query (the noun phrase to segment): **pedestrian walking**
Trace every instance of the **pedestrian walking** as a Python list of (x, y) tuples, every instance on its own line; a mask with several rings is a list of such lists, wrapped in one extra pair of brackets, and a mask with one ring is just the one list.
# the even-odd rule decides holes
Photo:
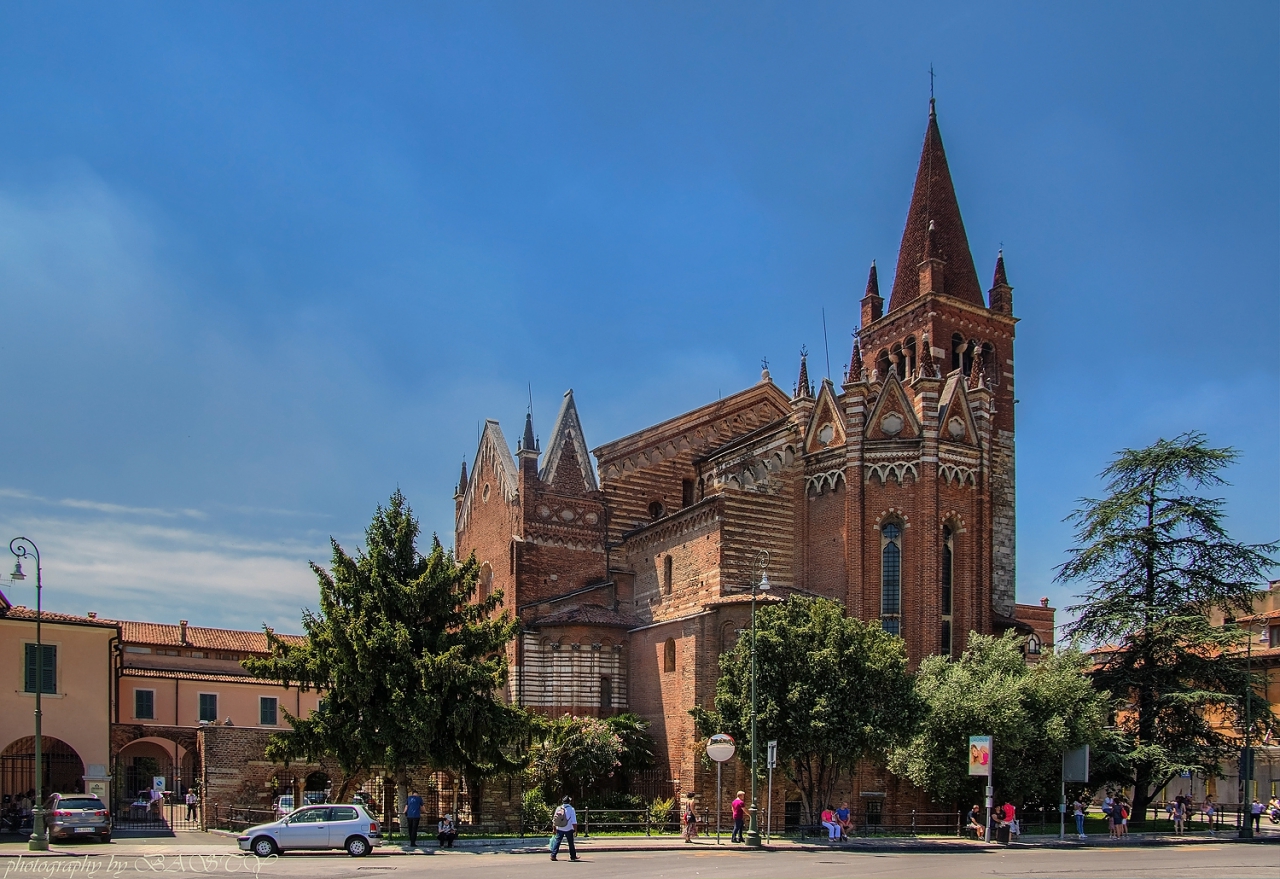
[(743, 833), (746, 814), (746, 808), (744, 799), (745, 795), (745, 791), (739, 790), (731, 804), (731, 815), (733, 823), (733, 830), (730, 842), (743, 843), (744, 839)]
[(691, 793), (686, 799), (686, 804), (682, 819), (682, 835), (686, 843), (691, 843), (697, 835), (697, 819), (694, 796)]
[(186, 821), (196, 821), (196, 808), (198, 801), (195, 791), (189, 788), (184, 798), (187, 810), (186, 817)]
[(421, 812), (423, 805), (423, 800), (414, 787), (410, 789), (410, 793), (405, 802), (404, 811), (405, 822), (407, 826), (408, 844), (411, 849), (417, 847), (417, 838), (421, 817)]
[(1074, 818), (1076, 825), (1078, 839), (1087, 839), (1086, 835), (1084, 831), (1085, 807), (1078, 797), (1072, 804)]
[(1263, 805), (1255, 794), (1255, 796), (1250, 806), (1250, 816), (1254, 826), (1255, 835), (1261, 832), (1260, 822), (1264, 810)]
[(579, 861), (574, 842), (574, 835), (577, 823), (576, 812), (573, 807), (571, 797), (565, 796), (562, 802), (556, 809), (553, 815), (553, 825), (555, 836), (551, 844), (550, 859), (555, 862), (562, 842), (567, 839), (571, 861)]

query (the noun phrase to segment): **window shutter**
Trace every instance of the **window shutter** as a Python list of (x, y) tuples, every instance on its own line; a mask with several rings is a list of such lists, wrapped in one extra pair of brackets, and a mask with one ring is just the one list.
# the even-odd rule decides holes
[[(40, 670), (43, 674), (43, 684), (40, 689), (41, 694), (56, 694), (56, 645), (41, 645), (43, 649), (43, 666)], [(36, 693), (37, 666), (37, 644), (25, 644), (25, 659), (24, 692)]]

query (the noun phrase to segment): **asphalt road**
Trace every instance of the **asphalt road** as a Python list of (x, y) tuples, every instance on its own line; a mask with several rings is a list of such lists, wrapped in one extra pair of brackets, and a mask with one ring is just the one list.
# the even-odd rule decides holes
[(574, 864), (564, 855), (554, 864), (544, 855), (454, 852), (407, 857), (373, 856), (357, 860), (340, 853), (292, 854), (262, 861), (234, 856), (205, 857), (158, 854), (144, 858), (113, 858), (107, 855), (35, 863), (31, 860), (4, 859), (0, 864), (0, 879), (24, 876), (116, 876), (199, 875), (357, 879), (431, 877), (454, 879), (560, 879), (571, 876), (649, 879), (825, 879), (829, 877), (891, 877), (938, 879), (967, 879), (971, 877), (1031, 877), (1037, 879), (1060, 877), (1151, 877), (1157, 879), (1208, 877), (1215, 879), (1280, 879), (1280, 846), (1227, 844), (1119, 849), (973, 851), (941, 854), (844, 852), (840, 851), (769, 853), (725, 852), (645, 852), (595, 853)]

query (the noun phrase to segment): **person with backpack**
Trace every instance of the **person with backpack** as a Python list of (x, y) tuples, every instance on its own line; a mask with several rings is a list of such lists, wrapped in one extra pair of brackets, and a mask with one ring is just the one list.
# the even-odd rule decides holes
[(555, 836), (550, 849), (550, 859), (555, 862), (562, 842), (567, 839), (571, 861), (579, 860), (575, 846), (574, 837), (577, 823), (576, 812), (572, 805), (572, 798), (566, 795), (562, 802), (555, 810), (552, 821)]

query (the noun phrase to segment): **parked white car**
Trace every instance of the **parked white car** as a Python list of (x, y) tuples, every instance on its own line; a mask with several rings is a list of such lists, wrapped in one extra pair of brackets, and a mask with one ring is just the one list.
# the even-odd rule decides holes
[(272, 823), (252, 827), (237, 837), (239, 848), (263, 858), (289, 850), (344, 849), (353, 857), (366, 856), (373, 847), (382, 845), (378, 823), (359, 804), (336, 804), (303, 807)]

